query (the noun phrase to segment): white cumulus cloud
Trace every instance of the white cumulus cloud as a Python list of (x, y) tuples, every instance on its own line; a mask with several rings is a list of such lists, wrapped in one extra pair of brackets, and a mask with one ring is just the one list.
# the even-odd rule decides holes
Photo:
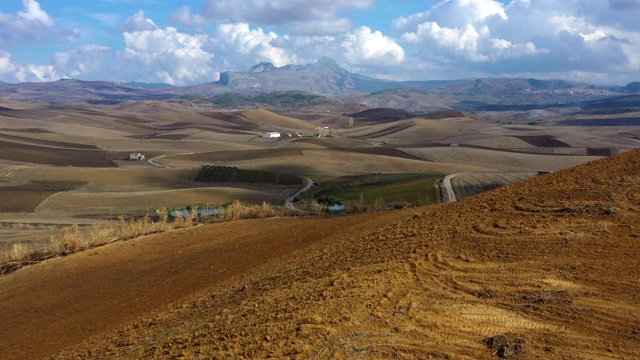
[(203, 35), (192, 35), (179, 32), (176, 28), (169, 27), (161, 29), (124, 32), (125, 49), (120, 55), (124, 61), (129, 63), (128, 67), (135, 72), (143, 72), (146, 78), (174, 85), (181, 85), (195, 81), (210, 81), (214, 75), (210, 63), (214, 55), (204, 50), (204, 46), (207, 41), (207, 37)]
[(2, 78), (12, 81), (16, 79), (9, 79), (18, 71), (18, 65), (12, 62), (12, 58), (10, 53), (4, 51), (0, 51), (0, 73), (2, 76)]
[(215, 43), (224, 61), (220, 66), (232, 66), (237, 70), (245, 70), (259, 62), (267, 61), (272, 63), (277, 66), (282, 66), (291, 63), (292, 59), (285, 49), (274, 45), (279, 36), (273, 32), (265, 33), (262, 28), (253, 29), (246, 23), (229, 23), (225, 24), (220, 24), (215, 34)]
[(52, 60), (52, 65), (56, 73), (66, 77), (77, 78), (98, 78), (105, 72), (112, 72), (111, 65), (115, 63), (114, 52), (108, 47), (96, 45), (84, 45), (66, 52), (59, 52), (55, 54)]
[(392, 39), (383, 35), (380, 31), (371, 31), (371, 29), (363, 26), (358, 28), (350, 34), (345, 35), (341, 43), (341, 46), (345, 53), (349, 63), (359, 63), (374, 62), (386, 65), (400, 65), (405, 59), (405, 50)]
[(151, 19), (147, 18), (144, 11), (138, 11), (137, 13), (127, 19), (119, 26), (119, 30), (126, 32), (147, 31), (151, 31), (159, 29), (157, 26)]
[(45, 10), (44, 12), (37, 0), (22, 0), (24, 9), (14, 14), (7, 14), (0, 12), (0, 45), (5, 46), (10, 46), (22, 41), (33, 42), (42, 42), (51, 36), (65, 32), (56, 28), (53, 20)]
[(637, 32), (629, 31), (630, 25), (626, 21), (616, 22), (612, 16), (615, 6), (629, 10), (632, 1), (570, 0), (560, 2), (552, 0), (511, 0), (507, 5), (493, 0), (443, 0), (422, 12), (397, 18), (392, 22), (392, 28), (399, 34), (402, 41), (416, 51), (420, 59), (432, 69), (444, 73), (456, 69), (462, 69), (480, 76), (490, 74), (544, 74), (557, 73), (559, 78), (571, 71), (597, 75), (623, 68), (630, 69), (636, 67), (632, 61), (640, 51), (635, 45), (639, 39)]

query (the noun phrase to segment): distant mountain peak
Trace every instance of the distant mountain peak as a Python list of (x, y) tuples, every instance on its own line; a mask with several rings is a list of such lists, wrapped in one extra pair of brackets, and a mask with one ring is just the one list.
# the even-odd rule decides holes
[(317, 62), (318, 64), (334, 66), (339, 66), (339, 64), (331, 58), (324, 56), (320, 58), (319, 58)]
[(249, 72), (252, 73), (257, 73), (274, 70), (278, 68), (270, 62), (262, 62), (250, 68)]

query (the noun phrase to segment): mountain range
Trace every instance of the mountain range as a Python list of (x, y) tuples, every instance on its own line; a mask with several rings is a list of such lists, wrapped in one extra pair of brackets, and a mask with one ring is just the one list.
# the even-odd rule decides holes
[(323, 57), (314, 63), (305, 65), (288, 65), (279, 67), (267, 62), (255, 65), (247, 72), (222, 72), (218, 81), (182, 87), (177, 87), (166, 84), (125, 83), (63, 79), (51, 82), (14, 84), (0, 83), (0, 99), (55, 104), (81, 103), (114, 104), (128, 100), (166, 100), (185, 95), (198, 95), (212, 98), (224, 94), (228, 100), (228, 93), (242, 94), (238, 97), (246, 102), (246, 97), (294, 90), (345, 102), (360, 103), (372, 107), (386, 106), (416, 111), (427, 111), (441, 109), (475, 110), (493, 106), (512, 106), (530, 108), (556, 106), (573, 106), (587, 102), (640, 93), (640, 82), (634, 82), (624, 86), (599, 86), (578, 82), (559, 80), (545, 80), (517, 78), (414, 81), (394, 81), (373, 78), (347, 71), (330, 58)]

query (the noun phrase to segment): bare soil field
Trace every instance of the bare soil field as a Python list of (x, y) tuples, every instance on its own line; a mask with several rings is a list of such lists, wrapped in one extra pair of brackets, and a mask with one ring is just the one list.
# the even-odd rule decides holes
[(81, 185), (77, 183), (71, 183), (67, 184), (63, 183), (31, 183), (17, 186), (0, 186), (0, 198), (3, 200), (0, 203), (0, 213), (7, 212), (12, 213), (31, 212), (35, 210), (41, 202), (56, 193), (73, 189)]
[(636, 262), (640, 249), (640, 197), (640, 151), (633, 151), (501, 188), (451, 204), (350, 217), (272, 219), (213, 224), (122, 242), (32, 266), (0, 279), (0, 354), (6, 359), (57, 358), (282, 358), (303, 359), (360, 358), (541, 359), (633, 359), (639, 357), (640, 268)]
[(159, 163), (172, 167), (195, 167), (205, 164), (235, 166), (246, 169), (269, 171), (288, 174), (305, 175), (321, 175), (334, 176), (359, 175), (373, 173), (451, 173), (473, 171), (491, 171), (491, 169), (462, 163), (434, 162), (419, 156), (402, 155), (403, 157), (376, 154), (377, 150), (368, 150), (317, 149), (306, 149), (296, 148), (297, 156), (256, 158), (247, 157), (243, 160), (225, 161), (221, 158), (214, 162), (194, 160), (190, 156), (168, 157), (162, 158)]
[(537, 172), (529, 172), (525, 173), (484, 173), (462, 174), (456, 176), (451, 180), (451, 184), (457, 199), (461, 199), (477, 195), (484, 192), (506, 185), (526, 180), (539, 175)]
[[(640, 357), (640, 293), (638, 255), (640, 156), (639, 126), (559, 126), (552, 121), (539, 126), (495, 123), (464, 113), (440, 113), (358, 127), (346, 116), (323, 112), (294, 117), (261, 110), (222, 112), (162, 102), (132, 102), (115, 106), (47, 107), (0, 101), (0, 163), (0, 193), (0, 252), (12, 243), (45, 240), (61, 225), (107, 222), (121, 214), (143, 213), (153, 208), (222, 203), (234, 200), (281, 203), (300, 186), (194, 183), (199, 165), (210, 164), (307, 176), (361, 176), (365, 174), (430, 174), (557, 171), (461, 200), (457, 203), (349, 217), (287, 218), (208, 224), (118, 243), (30, 266), (0, 278), (0, 359), (61, 358), (280, 358), (303, 359), (358, 358), (415, 358), (486, 359), (499, 356), (523, 359), (632, 359)], [(474, 174), (456, 180), (462, 196), (527, 177), (518, 175)], [(295, 139), (261, 139), (264, 130), (332, 136)], [(131, 152), (144, 152), (154, 163), (123, 160)], [(318, 128), (328, 116), (341, 128)], [(619, 153), (617, 157), (580, 165), (603, 156)]]
[(111, 160), (109, 154), (102, 151), (82, 150), (64, 149), (22, 144), (17, 142), (12, 142), (0, 140), (0, 147), (3, 151), (0, 155), (3, 159), (49, 165), (64, 166), (97, 167), (115, 167), (115, 164)]
[(109, 216), (114, 220), (119, 215), (143, 214), (154, 209), (170, 209), (174, 208), (216, 206), (236, 200), (254, 204), (265, 202), (276, 205), (283, 205), (286, 199), (298, 190), (300, 186), (289, 186), (270, 184), (232, 184), (222, 183), (215, 186), (181, 189), (110, 191), (77, 191), (61, 193), (49, 197), (38, 205), (36, 211), (40, 213), (81, 216), (98, 216), (104, 218)]
[(269, 111), (263, 110), (249, 110), (241, 113), (243, 117), (254, 123), (259, 124), (259, 129), (266, 131), (271, 131), (268, 129), (275, 129), (272, 131), (295, 132), (299, 131), (302, 132), (311, 132), (316, 131), (316, 126), (308, 122), (298, 119), (279, 115)]
[(483, 172), (510, 172), (537, 171), (539, 170), (550, 171), (571, 167), (597, 158), (598, 157), (578, 156), (570, 154), (562, 155), (529, 153), (521, 152), (505, 151), (501, 149), (458, 147), (444, 146), (446, 147), (431, 147), (403, 148), (404, 151), (429, 160), (435, 163), (441, 163), (446, 161), (455, 164), (470, 164), (492, 170), (486, 170)]

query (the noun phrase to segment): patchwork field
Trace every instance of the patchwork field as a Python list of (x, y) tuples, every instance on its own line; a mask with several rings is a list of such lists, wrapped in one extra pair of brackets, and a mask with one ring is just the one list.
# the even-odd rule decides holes
[[(0, 277), (0, 359), (73, 358), (406, 358), (481, 359), (499, 356), (522, 359), (631, 359), (640, 357), (638, 281), (638, 182), (640, 128), (633, 113), (614, 116), (567, 115), (566, 110), (547, 109), (544, 122), (527, 118), (541, 113), (469, 114), (450, 111), (415, 116), (397, 109), (369, 109), (344, 103), (345, 113), (304, 110), (276, 113), (264, 110), (224, 111), (164, 101), (128, 102), (111, 106), (48, 106), (0, 100), (0, 254), (6, 255), (24, 245), (43, 244), (69, 225), (119, 224), (118, 218), (138, 219), (159, 209), (207, 208), (237, 200), (251, 204), (266, 202), (281, 207), (307, 183), (310, 187), (298, 199), (348, 203), (362, 211), (380, 210), (406, 202), (424, 207), (347, 216), (303, 216), (210, 223), (119, 242), (32, 265)], [(450, 175), (458, 202), (437, 205), (443, 176)], [(269, 130), (294, 135), (271, 139), (260, 136)], [(143, 153), (145, 160), (129, 160), (129, 153)], [(303, 205), (286, 203), (292, 213)]]
[[(338, 178), (346, 176), (409, 174), (442, 176), (455, 173), (501, 173), (553, 171), (574, 166), (587, 161), (628, 151), (639, 145), (640, 128), (623, 122), (597, 127), (566, 123), (569, 119), (536, 126), (489, 121), (479, 117), (458, 112), (438, 112), (417, 117), (403, 111), (391, 109), (374, 109), (350, 113), (299, 111), (275, 113), (266, 110), (222, 111), (190, 106), (174, 102), (152, 101), (131, 102), (110, 106), (77, 105), (56, 107), (5, 101), (0, 109), (0, 205), (0, 220), (18, 214), (41, 217), (43, 224), (56, 223), (56, 216), (68, 223), (89, 219), (93, 221), (114, 220), (120, 215), (137, 216), (158, 208), (176, 208), (224, 203), (237, 200), (253, 203), (266, 201), (279, 206), (301, 187), (269, 184), (217, 183), (199, 183), (194, 181), (199, 168), (204, 165), (225, 166), (313, 178)], [(371, 188), (341, 191), (340, 197), (353, 200), (353, 193), (365, 190), (364, 198), (381, 198), (385, 201), (409, 198), (407, 194), (424, 184), (396, 184), (383, 185), (383, 190)], [(482, 185), (485, 179), (472, 186), (480, 190), (523, 179), (513, 177)], [(260, 136), (269, 130), (302, 136), (265, 139)], [(407, 201), (421, 204), (435, 201), (422, 194)], [(144, 161), (127, 160), (131, 152), (141, 152), (147, 157)], [(0, 239), (25, 239), (19, 234), (13, 233)], [(476, 193), (461, 186), (460, 193)]]
[(449, 204), (356, 216), (281, 218), (212, 224), (169, 232), (111, 245), (29, 267), (0, 279), (0, 316), (5, 319), (0, 332), (0, 352), (5, 359), (56, 358), (259, 358), (330, 359), (334, 358), (549, 359), (632, 359), (640, 357), (638, 322), (640, 269), (637, 265), (639, 217), (640, 152), (636, 151), (559, 171)]

